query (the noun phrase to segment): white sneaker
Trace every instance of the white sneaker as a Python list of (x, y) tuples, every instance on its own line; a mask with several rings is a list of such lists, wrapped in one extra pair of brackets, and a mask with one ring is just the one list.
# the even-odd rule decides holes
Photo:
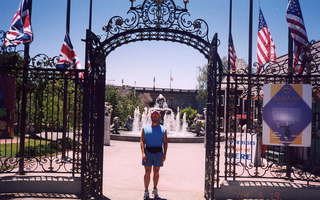
[(149, 200), (149, 191), (145, 191), (144, 194), (144, 200)]
[(158, 198), (159, 198), (158, 191), (157, 187), (156, 189), (155, 187), (152, 192), (153, 196), (155, 199)]

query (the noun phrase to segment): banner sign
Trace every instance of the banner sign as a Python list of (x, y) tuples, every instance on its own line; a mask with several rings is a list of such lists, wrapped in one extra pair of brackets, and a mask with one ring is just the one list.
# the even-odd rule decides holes
[(256, 150), (257, 140), (256, 134), (251, 135), (251, 134), (245, 132), (241, 133), (237, 132), (236, 135), (236, 140), (230, 139), (229, 142), (232, 149), (234, 145), (235, 142), (235, 156), (237, 161), (245, 161), (245, 160), (249, 161), (253, 163), (255, 162), (255, 154)]
[(263, 121), (263, 144), (268, 145), (280, 145), (278, 146), (286, 145), (304, 147), (310, 147), (311, 143), (311, 133), (312, 111), (312, 89), (311, 85), (303, 84), (268, 84), (263, 86), (263, 92), (264, 96), (263, 101), (263, 111), (262, 115)]

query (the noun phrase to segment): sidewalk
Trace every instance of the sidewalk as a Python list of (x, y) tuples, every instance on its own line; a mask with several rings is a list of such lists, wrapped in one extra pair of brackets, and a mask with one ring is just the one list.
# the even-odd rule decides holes
[[(169, 143), (167, 158), (163, 168), (160, 171), (159, 192), (161, 199), (172, 200), (203, 200), (204, 186), (204, 162), (205, 150), (202, 144), (185, 144)], [(104, 195), (112, 200), (142, 200), (144, 188), (143, 183), (144, 168), (141, 164), (141, 153), (139, 143), (135, 142), (131, 142), (111, 141), (111, 146), (106, 146), (104, 150), (104, 184), (103, 182)], [(152, 188), (152, 181), (150, 185), (150, 191)]]

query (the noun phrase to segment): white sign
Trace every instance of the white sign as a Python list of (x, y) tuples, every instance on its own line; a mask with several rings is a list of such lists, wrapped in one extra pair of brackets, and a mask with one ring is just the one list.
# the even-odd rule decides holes
[(257, 140), (256, 134), (251, 134), (247, 133), (243, 132), (245, 133), (236, 133), (236, 136), (235, 141), (233, 139), (229, 139), (229, 143), (231, 146), (229, 147), (233, 148), (235, 142), (235, 153), (236, 160), (240, 161), (249, 160), (253, 163), (255, 162), (255, 154), (256, 150)]

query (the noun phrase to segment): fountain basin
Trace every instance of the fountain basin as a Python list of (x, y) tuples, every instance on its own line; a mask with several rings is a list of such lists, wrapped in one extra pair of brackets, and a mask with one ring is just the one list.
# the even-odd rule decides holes
[[(204, 143), (204, 137), (177, 137), (169, 136), (168, 138), (168, 142), (171, 143)], [(121, 135), (115, 134), (111, 134), (111, 140), (123, 141), (138, 142), (140, 141), (140, 136), (136, 135), (129, 134), (123, 133), (119, 134)]]

